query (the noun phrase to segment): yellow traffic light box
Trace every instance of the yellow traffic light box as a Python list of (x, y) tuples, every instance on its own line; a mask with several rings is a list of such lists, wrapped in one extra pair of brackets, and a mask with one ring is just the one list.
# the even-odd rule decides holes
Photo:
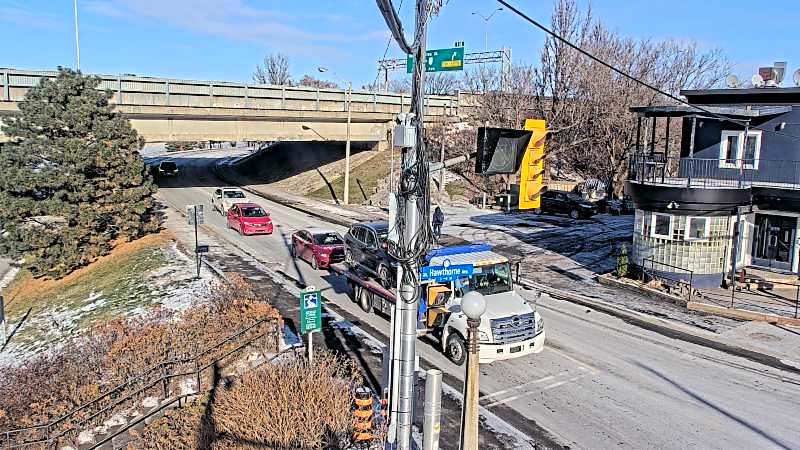
[(546, 132), (546, 122), (542, 119), (526, 119), (524, 129), (533, 132), (531, 138), (522, 162), (520, 175), (519, 210), (540, 208), (540, 196), (543, 191), (544, 163), (544, 139)]

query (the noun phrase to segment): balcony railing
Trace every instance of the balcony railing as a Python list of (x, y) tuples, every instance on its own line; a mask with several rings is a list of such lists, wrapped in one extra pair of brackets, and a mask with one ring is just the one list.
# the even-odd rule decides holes
[(630, 159), (628, 180), (639, 183), (697, 188), (747, 188), (752, 186), (771, 187), (786, 189), (800, 189), (800, 161), (786, 160), (737, 160), (667, 157), (662, 154), (653, 155), (636, 155)]

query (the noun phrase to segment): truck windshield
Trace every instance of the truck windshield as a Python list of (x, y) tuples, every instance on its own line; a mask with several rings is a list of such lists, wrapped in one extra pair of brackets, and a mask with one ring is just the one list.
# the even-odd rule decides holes
[(246, 198), (245, 194), (243, 192), (239, 191), (224, 191), (224, 197), (227, 198), (236, 198), (240, 199), (242, 198)]
[(487, 266), (475, 267), (471, 277), (461, 277), (455, 280), (455, 286), (456, 291), (460, 297), (473, 290), (485, 295), (507, 292), (512, 290), (511, 273), (508, 262)]

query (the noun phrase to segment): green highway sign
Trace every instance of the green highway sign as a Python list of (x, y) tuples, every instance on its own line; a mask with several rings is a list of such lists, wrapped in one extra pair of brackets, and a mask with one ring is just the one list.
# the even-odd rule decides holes
[[(456, 47), (452, 48), (440, 49), (426, 51), (426, 72), (456, 71), (463, 70), (464, 62), (464, 47)], [(407, 64), (406, 62), (407, 73), (412, 73), (413, 67), (413, 55), (407, 55)]]
[(314, 290), (305, 290), (300, 293), (300, 333), (304, 334), (321, 329), (321, 301), (322, 299), (320, 291)]

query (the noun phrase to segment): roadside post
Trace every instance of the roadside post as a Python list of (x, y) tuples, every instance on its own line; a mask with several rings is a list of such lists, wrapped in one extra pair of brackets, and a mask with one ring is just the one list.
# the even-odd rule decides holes
[(198, 242), (198, 225), (203, 224), (204, 223), (203, 204), (196, 204), (194, 205), (187, 205), (187, 209), (186, 213), (187, 219), (187, 223), (194, 226), (195, 242), (196, 268), (196, 277), (200, 278), (201, 258), (201, 253), (208, 253), (208, 245), (200, 246)]
[(321, 329), (321, 293), (312, 286), (309, 286), (301, 292), (299, 297), (300, 303), (300, 334), (308, 334), (308, 356), (309, 364), (313, 363), (312, 333)]

